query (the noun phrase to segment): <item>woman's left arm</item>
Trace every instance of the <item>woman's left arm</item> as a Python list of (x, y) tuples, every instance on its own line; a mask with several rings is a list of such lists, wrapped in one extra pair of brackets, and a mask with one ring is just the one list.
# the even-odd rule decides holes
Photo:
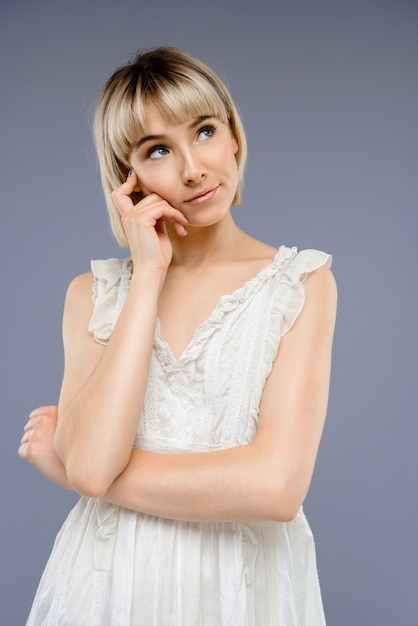
[(153, 515), (187, 521), (290, 520), (296, 515), (304, 500), (310, 484), (325, 419), (328, 399), (332, 342), (335, 320), (337, 295), (335, 282), (331, 271), (324, 267), (313, 272), (305, 283), (305, 304), (293, 327), (282, 337), (277, 357), (265, 386), (260, 406), (258, 431), (254, 440), (245, 446), (210, 452), (165, 455), (134, 449), (129, 463), (107, 492), (105, 499), (118, 505)]

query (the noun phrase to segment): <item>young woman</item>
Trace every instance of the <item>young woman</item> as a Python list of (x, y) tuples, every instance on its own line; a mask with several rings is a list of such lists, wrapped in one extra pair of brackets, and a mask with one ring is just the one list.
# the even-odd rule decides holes
[(302, 508), (312, 475), (326, 413), (336, 298), (330, 255), (317, 251), (267, 245), (242, 232), (234, 222), (229, 208), (240, 201), (246, 150), (244, 131), (230, 94), (216, 75), (203, 63), (175, 49), (159, 48), (140, 55), (112, 75), (102, 91), (96, 111), (95, 134), (103, 184), (115, 237), (130, 250), (130, 259), (92, 262), (92, 271), (76, 278), (67, 291), (63, 325), (65, 369), (57, 416), (55, 407), (40, 407), (31, 414), (18, 452), (51, 480), (82, 495), (57, 537), (34, 601), (27, 625), (192, 626), (318, 626), (325, 623), (318, 580), (313, 539)]

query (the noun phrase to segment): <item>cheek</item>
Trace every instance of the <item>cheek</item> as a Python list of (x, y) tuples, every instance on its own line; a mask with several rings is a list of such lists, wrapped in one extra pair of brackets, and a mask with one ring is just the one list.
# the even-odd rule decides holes
[(157, 168), (157, 171), (148, 172), (138, 169), (137, 174), (139, 185), (142, 192), (146, 195), (153, 193), (155, 193), (165, 198), (173, 189), (173, 181), (169, 171), (166, 171), (165, 168)]
[(236, 152), (229, 147), (224, 150), (223, 154), (220, 158), (223, 160), (221, 162), (228, 164), (229, 172), (231, 176), (238, 176), (238, 166), (236, 158)]
[(140, 165), (135, 167), (134, 168), (135, 172), (137, 176), (138, 181), (138, 185), (143, 192), (147, 194), (152, 193), (153, 188), (155, 184), (157, 177), (151, 172), (147, 171), (147, 169), (142, 167)]

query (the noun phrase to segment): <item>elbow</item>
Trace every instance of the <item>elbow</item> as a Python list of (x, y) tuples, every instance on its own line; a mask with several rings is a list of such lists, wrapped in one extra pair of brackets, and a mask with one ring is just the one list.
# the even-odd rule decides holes
[(280, 498), (273, 504), (271, 512), (271, 517), (272, 521), (280, 522), (284, 522), (284, 523), (292, 521), (297, 515), (302, 505), (302, 502), (289, 498)]
[(105, 483), (104, 482), (94, 478), (90, 479), (87, 477), (74, 476), (69, 475), (68, 479), (72, 489), (80, 495), (88, 498), (97, 499), (103, 498), (106, 494), (110, 486)]
[(96, 499), (103, 498), (108, 491), (113, 481), (110, 477), (96, 467), (84, 466), (78, 462), (73, 463), (69, 462), (66, 465), (67, 478), (72, 488), (79, 494), (86, 497)]
[(274, 517), (273, 518), (274, 521), (282, 522), (286, 523), (292, 521), (297, 515), (301, 507), (301, 503), (296, 505), (292, 503), (288, 503), (279, 505), (273, 513)]
[(304, 498), (301, 494), (299, 489), (293, 484), (285, 483), (281, 484), (276, 482), (274, 485), (269, 485), (268, 494), (269, 509), (266, 516), (272, 521), (281, 522), (290, 522), (296, 517), (303, 503)]
[(57, 453), (65, 467), (67, 478), (71, 488), (79, 494), (79, 495), (95, 499), (103, 498), (106, 494), (115, 479), (122, 469), (111, 474), (111, 463), (102, 461), (102, 462), (89, 452), (88, 453), (74, 450), (69, 450), (60, 445), (59, 440), (55, 439), (54, 444)]
[(69, 482), (73, 490), (76, 491), (79, 495), (95, 499), (103, 498), (106, 494), (110, 486), (110, 485), (96, 477), (92, 477), (76, 475), (67, 474)]

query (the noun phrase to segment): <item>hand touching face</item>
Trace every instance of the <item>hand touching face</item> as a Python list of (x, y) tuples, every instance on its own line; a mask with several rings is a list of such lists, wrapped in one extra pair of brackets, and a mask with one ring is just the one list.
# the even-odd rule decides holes
[(181, 212), (172, 206), (164, 199), (156, 193), (150, 193), (135, 205), (130, 197), (133, 191), (138, 189), (138, 181), (135, 173), (132, 169), (126, 182), (113, 192), (112, 197), (120, 213), (122, 221), (128, 240), (134, 264), (160, 271), (166, 271), (172, 257), (172, 248), (167, 233), (166, 222), (170, 222), (178, 236), (183, 237), (188, 233), (185, 227), (188, 220)]

